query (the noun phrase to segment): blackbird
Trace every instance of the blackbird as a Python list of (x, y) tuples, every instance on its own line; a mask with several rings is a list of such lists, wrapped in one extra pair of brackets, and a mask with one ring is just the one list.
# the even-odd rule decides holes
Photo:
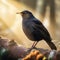
[(49, 46), (51, 49), (55, 49), (56, 50), (57, 49), (53, 42), (52, 43), (52, 39), (48, 31), (42, 23), (41, 21), (40, 21), (36, 18), (35, 18), (31, 12), (27, 10), (25, 10), (21, 12), (17, 12), (17, 14), (21, 14), (22, 18), (22, 27), (25, 34), (30, 40), (34, 41), (33, 45), (31, 46), (34, 47), (35, 47), (40, 40), (42, 40), (46, 41), (46, 42)]

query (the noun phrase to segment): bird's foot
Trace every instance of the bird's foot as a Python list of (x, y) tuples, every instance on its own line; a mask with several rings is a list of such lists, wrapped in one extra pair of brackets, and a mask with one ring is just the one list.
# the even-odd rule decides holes
[(29, 52), (34, 49), (32, 48), (34, 47), (30, 48), (29, 47), (28, 52)]

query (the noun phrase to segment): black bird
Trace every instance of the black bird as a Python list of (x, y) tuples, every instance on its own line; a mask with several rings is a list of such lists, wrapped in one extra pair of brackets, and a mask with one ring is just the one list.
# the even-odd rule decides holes
[(50, 40), (52, 40), (50, 35), (47, 29), (46, 29), (42, 23), (43, 22), (41, 22), (33, 16), (33, 15), (30, 11), (26, 10), (25, 10), (21, 12), (17, 12), (17, 14), (21, 14), (22, 16), (22, 27), (25, 34), (30, 40), (35, 41), (32, 46), (33, 47), (35, 47), (37, 43), (41, 40), (42, 40), (46, 41), (48, 45), (49, 45), (51, 49), (55, 49), (56, 50), (57, 49), (53, 42)]

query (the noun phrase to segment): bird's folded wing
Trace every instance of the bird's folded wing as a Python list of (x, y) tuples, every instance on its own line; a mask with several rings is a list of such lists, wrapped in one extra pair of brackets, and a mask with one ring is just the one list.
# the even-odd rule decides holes
[(50, 38), (50, 35), (46, 28), (44, 26), (41, 22), (37, 20), (33, 20), (31, 25), (33, 26), (30, 28), (33, 28), (33, 31), (36, 31), (43, 35), (44, 37), (49, 36)]

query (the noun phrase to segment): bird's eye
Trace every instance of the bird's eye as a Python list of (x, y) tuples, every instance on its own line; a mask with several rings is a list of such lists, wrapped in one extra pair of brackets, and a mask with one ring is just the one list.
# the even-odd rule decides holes
[(25, 15), (27, 12), (24, 12)]

